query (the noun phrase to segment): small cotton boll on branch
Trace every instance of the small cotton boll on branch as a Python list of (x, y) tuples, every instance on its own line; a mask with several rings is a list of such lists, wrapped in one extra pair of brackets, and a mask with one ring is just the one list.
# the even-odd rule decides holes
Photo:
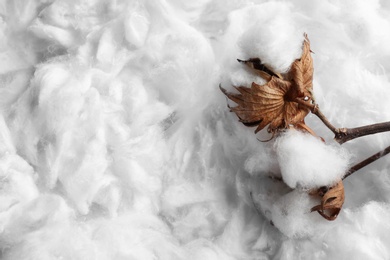
[(238, 44), (242, 52), (245, 56), (244, 59), (251, 58), (260, 58), (262, 62), (278, 72), (284, 72), (288, 70), (292, 62), (300, 56), (301, 52), (303, 30), (297, 27), (294, 19), (294, 15), (291, 11), (288, 5), (283, 5), (271, 3), (267, 3), (255, 8), (251, 7), (246, 10), (248, 18), (247, 17), (248, 24), (244, 25), (246, 29), (239, 40)]
[(285, 183), (292, 188), (302, 187), (307, 189), (316, 188), (323, 186), (332, 186), (343, 177), (348, 168), (349, 161), (349, 157), (344, 149), (328, 145), (322, 142), (319, 138), (294, 130), (290, 130), (284, 134), (276, 141), (275, 146), (277, 156), (280, 166), (282, 177)]

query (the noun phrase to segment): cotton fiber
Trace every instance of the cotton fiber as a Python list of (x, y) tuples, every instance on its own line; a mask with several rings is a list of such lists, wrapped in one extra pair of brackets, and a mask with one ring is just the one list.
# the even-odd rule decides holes
[(241, 51), (244, 55), (243, 59), (256, 58), (260, 58), (262, 62), (279, 72), (285, 72), (294, 60), (300, 57), (302, 49), (303, 35), (304, 32), (299, 29), (295, 23), (293, 16), (288, 4), (283, 4), (267, 3), (260, 7), (249, 7), (246, 11), (244, 21), (241, 25), (245, 29), (238, 43)]
[(325, 144), (321, 139), (295, 130), (291, 130), (279, 137), (276, 142), (275, 147), (280, 168), (283, 180), (286, 184), (292, 188), (304, 188), (309, 189), (324, 186), (331, 186), (338, 182), (345, 174), (348, 168), (349, 160), (347, 152), (341, 148)]
[(321, 110), (336, 127), (351, 127), (389, 121), (390, 71), (389, 23), (390, 5), (384, 1), (322, 1), (302, 0), (292, 1), (212, 0), (194, 1), (162, 0), (0, 0), (0, 258), (8, 260), (106, 259), (192, 259), (390, 259), (390, 254), (389, 161), (386, 156), (344, 180), (345, 203), (336, 220), (329, 222), (310, 209), (320, 203), (320, 199), (309, 195), (308, 190), (322, 186), (331, 186), (341, 178), (349, 167), (390, 144), (388, 134), (379, 134), (354, 140), (341, 146), (332, 141), (333, 135), (312, 113), (305, 118), (305, 123), (325, 139), (325, 143), (311, 135), (291, 130), (266, 142), (271, 136), (266, 130), (254, 135), (254, 128), (244, 126), (230, 110), (218, 86), (234, 91), (233, 86), (249, 86), (253, 82), (264, 84), (265, 80), (236, 59), (258, 58), (276, 72), (286, 72), (294, 60), (301, 57), (304, 32), (309, 37), (314, 65), (313, 93)]

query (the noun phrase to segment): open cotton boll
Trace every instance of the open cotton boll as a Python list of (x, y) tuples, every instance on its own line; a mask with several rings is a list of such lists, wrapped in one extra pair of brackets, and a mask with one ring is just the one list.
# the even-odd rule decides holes
[(256, 58), (260, 58), (262, 62), (270, 66), (277, 71), (283, 72), (287, 70), (295, 59), (299, 58), (302, 51), (303, 31), (296, 26), (292, 15), (291, 10), (287, 4), (266, 3), (255, 7), (250, 7), (246, 8), (244, 21), (247, 22), (241, 25), (246, 29), (238, 41), (241, 51), (246, 56), (241, 59)]
[(289, 130), (276, 141), (275, 145), (277, 156), (280, 166), (282, 177), (285, 183), (292, 188), (302, 187), (305, 188), (314, 188), (322, 186), (330, 186), (336, 183), (339, 179), (343, 177), (348, 168), (349, 158), (347, 152), (343, 149), (328, 145), (324, 143), (318, 138), (311, 135), (294, 130)]

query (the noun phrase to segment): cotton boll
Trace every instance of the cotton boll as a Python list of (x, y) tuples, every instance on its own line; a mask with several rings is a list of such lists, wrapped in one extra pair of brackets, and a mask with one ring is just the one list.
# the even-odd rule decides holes
[(292, 188), (302, 187), (305, 188), (314, 188), (322, 186), (332, 186), (342, 178), (348, 168), (348, 156), (344, 150), (324, 144), (319, 138), (294, 130), (290, 130), (277, 140), (275, 145), (277, 155), (281, 170), (283, 181)]
[(302, 50), (302, 44), (304, 39), (303, 32), (296, 24), (296, 15), (289, 4), (281, 3), (264, 3), (257, 5), (250, 5), (238, 10), (233, 11), (229, 15), (230, 24), (221, 41), (223, 43), (220, 52), (222, 52), (218, 59), (222, 68), (222, 84), (224, 87), (229, 85), (240, 86), (250, 86), (252, 82), (264, 85), (265, 81), (245, 65), (237, 62), (237, 59), (245, 60), (251, 58), (260, 58), (261, 61), (277, 72), (286, 72), (293, 61), (301, 56)]
[(303, 33), (302, 29), (297, 28), (294, 22), (294, 16), (291, 12), (290, 6), (286, 4), (267, 3), (254, 7), (248, 7), (245, 11), (245, 15), (243, 27), (246, 28), (238, 42), (241, 50), (245, 57), (240, 57), (241, 59), (256, 58), (260, 58), (263, 63), (267, 64), (277, 71), (282, 72), (287, 70), (295, 59), (299, 58), (302, 51)]

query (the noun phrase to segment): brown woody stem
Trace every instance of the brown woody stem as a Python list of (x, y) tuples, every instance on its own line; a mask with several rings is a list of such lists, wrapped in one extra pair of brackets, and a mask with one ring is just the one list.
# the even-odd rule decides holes
[(313, 108), (312, 113), (316, 115), (336, 136), (339, 134), (340, 131), (341, 130), (333, 126), (321, 111), (318, 106), (319, 105), (314, 105), (314, 110)]
[(322, 113), (317, 104), (308, 103), (308, 102), (298, 98), (294, 101), (297, 103), (307, 108), (321, 120), (335, 135), (338, 134), (339, 130), (330, 123), (330, 122), (323, 113)]
[(311, 110), (311, 112), (317, 116), (335, 135), (334, 140), (341, 144), (354, 139), (364, 136), (378, 133), (390, 131), (390, 121), (386, 122), (369, 125), (353, 128), (337, 128), (332, 125), (319, 108), (317, 104), (312, 104), (299, 99), (294, 100), (299, 104)]
[(360, 137), (373, 134), (390, 131), (390, 121), (386, 122), (369, 125), (353, 128), (340, 128), (338, 133), (335, 134), (335, 140), (340, 144), (342, 144), (346, 142), (354, 139)]
[(350, 168), (342, 179), (344, 180), (346, 178), (355, 172), (368, 165), (382, 157), (390, 153), (390, 146), (387, 147), (381, 151), (371, 156), (357, 164)]
[[(312, 104), (308, 102), (301, 99), (294, 100), (299, 104), (307, 108), (321, 120), (335, 135), (334, 139), (340, 144), (342, 144), (353, 139), (368, 135), (384, 132), (390, 131), (390, 121), (369, 125), (353, 128), (338, 128), (334, 127), (320, 110), (317, 104)], [(386, 155), (390, 153), (390, 146), (381, 151), (369, 157), (357, 164), (350, 168), (344, 176), (343, 180), (355, 172), (377, 160)]]

